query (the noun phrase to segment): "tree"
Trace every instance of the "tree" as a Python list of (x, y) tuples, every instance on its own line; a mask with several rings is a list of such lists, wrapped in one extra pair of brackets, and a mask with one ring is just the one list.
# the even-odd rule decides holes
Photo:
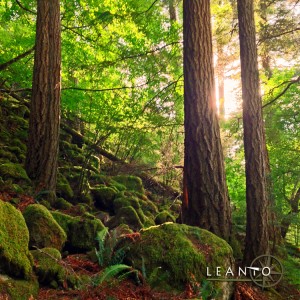
[(185, 119), (184, 123), (185, 131), (184, 192), (184, 201), (182, 207), (182, 222), (187, 224), (201, 227), (209, 230), (221, 237), (228, 239), (231, 231), (231, 214), (228, 193), (226, 184), (222, 149), (216, 108), (213, 63), (212, 41), (210, 11), (210, 0), (185, 1), (183, 2), (184, 24), (184, 91)]
[(60, 118), (60, 99), (61, 81), (60, 77), (61, 65), (60, 15), (60, 4), (59, 0), (48, 1), (46, 0), (37, 0), (37, 7), (36, 42), (34, 64), (32, 94), (30, 113), (28, 146), (26, 160), (26, 169), (28, 174), (35, 184), (35, 192), (46, 191), (53, 195), (56, 187), (58, 150)]
[(249, 263), (256, 257), (260, 255), (269, 253), (269, 215), (268, 208), (269, 204), (267, 188), (267, 155), (266, 151), (264, 127), (262, 113), (262, 108), (258, 67), (255, 31), (253, 0), (238, 0), (238, 9), (239, 31), (242, 86), (243, 108), (244, 146), (245, 153), (246, 187), (247, 216), (246, 235), (244, 258), (244, 263)]

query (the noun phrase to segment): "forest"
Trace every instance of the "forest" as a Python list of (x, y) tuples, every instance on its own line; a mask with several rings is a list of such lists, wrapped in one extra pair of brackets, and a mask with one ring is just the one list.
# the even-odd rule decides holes
[(253, 300), (300, 299), (300, 33), (300, 0), (294, 0), (72, 0), (0, 0), (0, 300), (63, 300), (194, 299)]

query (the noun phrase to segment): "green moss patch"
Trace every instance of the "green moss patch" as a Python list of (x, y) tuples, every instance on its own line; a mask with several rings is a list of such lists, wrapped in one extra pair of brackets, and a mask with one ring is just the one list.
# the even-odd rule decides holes
[(141, 270), (146, 270), (146, 275), (149, 283), (154, 287), (157, 283), (157, 277), (162, 285), (170, 286), (174, 288), (179, 288), (183, 289), (187, 283), (195, 282), (200, 282), (206, 278), (206, 267), (214, 267), (218, 266), (226, 268), (233, 265), (233, 261), (232, 250), (226, 242), (208, 231), (195, 227), (185, 225), (169, 223), (166, 223), (160, 226), (154, 226), (142, 231), (140, 239), (130, 246), (130, 250), (126, 258), (137, 268)]
[(115, 199), (117, 192), (112, 188), (104, 186), (99, 186), (101, 187), (96, 187), (91, 189), (91, 192), (93, 196), (93, 198), (95, 202), (95, 206), (101, 209), (108, 210), (110, 210), (110, 212), (113, 208), (113, 200)]
[(1, 276), (0, 274), (0, 296), (1, 296), (5, 297), (0, 299), (19, 300), (24, 300), (33, 299), (31, 298), (37, 299), (39, 289), (39, 285), (37, 280), (33, 278), (29, 281), (23, 280), (16, 280), (6, 276)]
[(24, 180), (29, 183), (31, 182), (25, 170), (22, 165), (18, 164), (10, 163), (4, 163), (0, 165), (0, 173), (2, 178), (5, 179), (11, 179)]
[(90, 214), (86, 213), (82, 216), (78, 217), (74, 217), (58, 212), (52, 212), (52, 214), (55, 219), (65, 231), (67, 234), (66, 250), (67, 249), (72, 252), (85, 252), (94, 249), (97, 243), (95, 239), (98, 231), (101, 231), (104, 227), (101, 221)]
[(67, 200), (72, 200), (73, 196), (74, 198), (74, 193), (68, 181), (65, 176), (60, 173), (58, 173), (57, 186), (57, 191), (56, 191), (58, 196), (63, 198)]
[(46, 207), (42, 205), (38, 204), (34, 204), (28, 206), (23, 213), (27, 226), (29, 230), (30, 240), (29, 244), (31, 248), (33, 247), (42, 248), (49, 247), (53, 247), (59, 250), (62, 249), (67, 237), (66, 234), (59, 224), (56, 221)]
[(135, 191), (140, 193), (144, 194), (144, 189), (143, 184), (141, 178), (135, 176), (123, 175), (119, 175), (114, 177), (113, 176), (113, 180), (125, 186), (127, 190)]
[(160, 225), (166, 222), (174, 222), (176, 221), (174, 216), (169, 213), (169, 211), (165, 210), (156, 215), (155, 220), (155, 224)]
[(21, 213), (15, 208), (11, 204), (1, 201), (0, 202), (0, 269), (5, 271), (7, 274), (18, 277), (29, 278), (32, 271), (32, 258), (30, 254), (28, 249), (29, 239), (29, 233), (24, 219)]

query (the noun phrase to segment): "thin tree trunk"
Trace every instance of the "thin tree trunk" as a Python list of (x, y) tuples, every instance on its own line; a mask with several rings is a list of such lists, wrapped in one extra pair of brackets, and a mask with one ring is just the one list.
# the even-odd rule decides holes
[(213, 63), (210, 5), (210, 0), (196, 0), (192, 1), (184, 0), (183, 4), (184, 14), (184, 94), (185, 116), (185, 147), (184, 182), (185, 200), (182, 207), (182, 221), (187, 224), (201, 227), (211, 231), (221, 237), (228, 239), (231, 232), (231, 214), (228, 193), (226, 184), (222, 149), (216, 108)]
[(30, 108), (29, 133), (28, 149), (26, 160), (26, 169), (29, 176), (35, 183), (36, 192), (43, 190), (49, 192), (53, 196), (56, 186), (58, 149), (60, 118), (60, 93), (61, 89), (60, 85), (61, 57), (60, 22), (60, 4), (59, 0), (38, 0), (37, 22), (36, 29), (36, 45), (34, 67), (33, 77), (32, 98)]
[(267, 158), (264, 128), (262, 114), (262, 108), (257, 57), (254, 16), (253, 0), (237, 0), (238, 8), (239, 30), (242, 83), (243, 105), (244, 146), (245, 151), (246, 171), (246, 190), (247, 212), (246, 241), (244, 256), (244, 263), (248, 264), (257, 256), (269, 253), (269, 204), (267, 188), (267, 166), (266, 162)]

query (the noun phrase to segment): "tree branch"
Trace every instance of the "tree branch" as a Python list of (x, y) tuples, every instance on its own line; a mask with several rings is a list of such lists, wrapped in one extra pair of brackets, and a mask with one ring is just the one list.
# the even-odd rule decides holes
[(19, 0), (16, 0), (16, 2), (19, 6), (20, 7), (24, 10), (32, 14), (36, 15), (37, 13), (36, 12), (29, 9), (22, 5)]
[(298, 78), (287, 82), (282, 83), (278, 86), (273, 89), (272, 91), (277, 88), (287, 83), (288, 83), (286, 87), (284, 88), (282, 92), (278, 94), (275, 98), (270, 101), (262, 106), (262, 108), (264, 108), (272, 104), (276, 101), (288, 91), (288, 90), (293, 84), (298, 83), (300, 82), (300, 75)]
[(5, 69), (9, 66), (25, 57), (29, 55), (33, 52), (34, 52), (35, 46), (32, 47), (32, 48), (21, 54), (7, 62), (4, 63), (0, 65), (0, 71), (4, 70)]

